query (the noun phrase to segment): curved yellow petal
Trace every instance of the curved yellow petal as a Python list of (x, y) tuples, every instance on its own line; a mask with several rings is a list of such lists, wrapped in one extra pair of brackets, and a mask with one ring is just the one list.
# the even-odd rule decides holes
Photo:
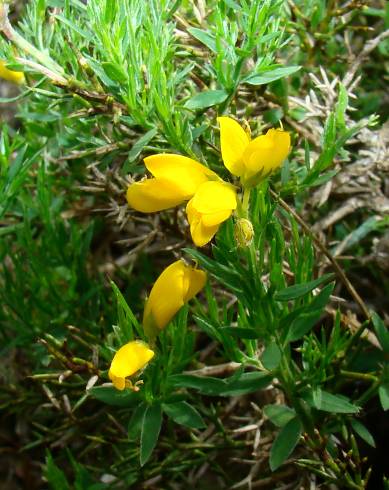
[(188, 202), (186, 210), (189, 224), (190, 224), (190, 230), (193, 242), (196, 246), (201, 247), (207, 244), (211, 240), (218, 230), (220, 224), (208, 227), (203, 225), (202, 219), (202, 215), (194, 209), (192, 200)]
[(226, 220), (230, 217), (232, 213), (232, 209), (227, 209), (208, 214), (203, 214), (202, 217), (202, 222), (204, 226), (209, 227), (215, 226), (220, 224)]
[(25, 80), (24, 73), (11, 70), (9, 70), (6, 66), (6, 62), (1, 60), (0, 61), (0, 78), (2, 78), (8, 81), (12, 82), (16, 84), (22, 84)]
[(194, 268), (188, 265), (185, 270), (185, 275), (184, 277), (187, 282), (188, 286), (184, 298), (184, 302), (186, 303), (199, 293), (200, 290), (204, 287), (206, 282), (207, 276), (206, 272), (199, 269)]
[(250, 138), (241, 126), (232, 118), (223, 116), (217, 119), (220, 126), (220, 137), (222, 158), (225, 166), (233, 175), (240, 176), (244, 173), (245, 169), (242, 159), (244, 151), (250, 142)]
[(286, 158), (290, 150), (290, 135), (288, 132), (278, 129), (269, 129), (265, 135), (262, 135), (252, 140), (245, 150), (243, 155), (243, 159), (246, 170), (245, 179), (262, 171), (266, 175), (278, 168)]
[(207, 214), (216, 213), (220, 211), (236, 209), (237, 205), (236, 190), (232, 185), (224, 182), (214, 182), (210, 181), (205, 183), (200, 186), (191, 201), (192, 201), (191, 207), (192, 207), (198, 212), (202, 214)]
[(185, 265), (180, 259), (167, 267), (161, 274), (156, 281), (151, 291), (144, 310), (143, 322), (145, 327), (152, 323), (159, 329), (163, 329), (170, 321), (177, 312), (184, 304), (184, 297), (187, 291), (184, 288), (184, 269)]
[(178, 260), (166, 268), (157, 279), (151, 291), (145, 306), (143, 318), (143, 324), (145, 331), (151, 334), (156, 329), (163, 329), (171, 320), (181, 307), (204, 287), (206, 277), (205, 273), (185, 264), (182, 260)]
[(139, 340), (129, 342), (121, 347), (115, 354), (110, 366), (109, 375), (115, 386), (117, 385), (119, 390), (125, 387), (121, 388), (122, 384), (122, 380), (125, 381), (125, 378), (132, 375), (144, 367), (153, 357), (154, 353), (147, 344)]
[(126, 381), (124, 377), (119, 377), (115, 376), (109, 369), (108, 375), (113, 384), (115, 388), (121, 391), (124, 390), (126, 383)]
[(163, 179), (146, 179), (146, 180), (134, 183), (129, 186), (127, 190), (126, 197), (129, 205), (136, 210), (144, 213), (155, 212), (171, 208), (176, 206), (188, 199), (187, 195), (183, 193), (181, 188), (177, 187), (175, 184)]
[(190, 199), (200, 185), (210, 179), (215, 180), (219, 179), (217, 174), (203, 165), (190, 158), (181, 155), (173, 154), (159, 154), (146, 157), (144, 160), (146, 167), (155, 178), (159, 179), (163, 179), (170, 182), (175, 185), (186, 198)]

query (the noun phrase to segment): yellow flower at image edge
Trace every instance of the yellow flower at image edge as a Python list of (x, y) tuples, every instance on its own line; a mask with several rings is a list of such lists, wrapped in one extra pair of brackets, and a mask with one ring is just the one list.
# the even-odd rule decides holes
[(187, 264), (183, 260), (178, 260), (166, 268), (157, 279), (151, 291), (145, 306), (143, 318), (143, 325), (146, 335), (150, 338), (154, 338), (171, 320), (179, 310), (183, 306), (199, 292), (204, 287), (206, 280), (206, 273)]
[(136, 340), (128, 343), (123, 346), (116, 352), (111, 364), (108, 375), (114, 386), (119, 390), (124, 390), (125, 386), (132, 386), (126, 379), (127, 377), (131, 376), (146, 366), (146, 364), (153, 358), (154, 353), (144, 341)]
[(25, 81), (24, 73), (11, 70), (9, 70), (6, 66), (6, 62), (1, 60), (0, 61), (0, 78), (2, 78), (8, 81), (12, 82), (16, 84), (21, 84)]
[(264, 178), (279, 167), (287, 157), (290, 151), (290, 137), (289, 133), (280, 129), (269, 129), (265, 135), (259, 136), (252, 140), (240, 125), (234, 119), (224, 116), (217, 119), (220, 125), (221, 152), (224, 164), (231, 173), (241, 178), (243, 184), (250, 181), (250, 179), (254, 179), (253, 185), (257, 185), (256, 178)]

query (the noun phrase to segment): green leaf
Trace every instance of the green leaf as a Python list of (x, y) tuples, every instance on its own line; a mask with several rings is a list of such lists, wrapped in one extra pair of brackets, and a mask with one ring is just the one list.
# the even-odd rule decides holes
[(254, 340), (260, 338), (260, 335), (255, 330), (251, 328), (231, 327), (223, 327), (219, 330), (225, 332), (234, 337), (244, 339)]
[(208, 90), (199, 93), (190, 98), (185, 104), (185, 107), (189, 109), (201, 109), (214, 106), (219, 104), (225, 101), (228, 97), (228, 93), (224, 90)]
[(50, 452), (47, 452), (46, 459), (46, 465), (44, 471), (45, 476), (50, 486), (54, 490), (70, 490), (70, 486), (66, 478), (64, 473), (55, 463)]
[(280, 67), (276, 68), (257, 74), (251, 75), (243, 81), (251, 85), (263, 85), (288, 76), (300, 70), (302, 66), (290, 66), (288, 67)]
[(146, 133), (135, 142), (128, 154), (128, 160), (131, 162), (135, 160), (139, 155), (145, 146), (149, 144), (151, 140), (155, 137), (158, 132), (157, 128), (153, 128)]
[(385, 411), (389, 409), (389, 382), (385, 384), (381, 385), (378, 390), (379, 396), (380, 401), (383, 409)]
[(110, 62), (102, 62), (101, 65), (105, 72), (111, 80), (118, 82), (122, 84), (126, 83), (128, 78), (128, 75), (121, 68), (121, 66)]
[(277, 292), (273, 297), (278, 301), (287, 301), (301, 297), (310, 292), (321, 284), (330, 280), (335, 276), (331, 272), (330, 274), (326, 274), (312, 281), (305, 283), (297, 284), (284, 289)]
[(187, 31), (194, 37), (206, 46), (212, 51), (217, 54), (217, 51), (215, 37), (207, 32), (197, 28), (188, 28)]
[(128, 435), (130, 439), (134, 439), (140, 436), (146, 406), (145, 403), (139, 403), (133, 412), (131, 416), (130, 420), (128, 424)]
[(197, 429), (205, 427), (205, 424), (201, 416), (194, 407), (193, 407), (188, 403), (184, 401), (180, 401), (180, 402), (165, 404), (162, 405), (163, 409), (167, 416), (179, 424), (191, 428)]
[(367, 428), (359, 421), (355, 419), (351, 419), (351, 425), (354, 431), (368, 444), (373, 447), (376, 447), (375, 442), (373, 437)]
[(271, 421), (275, 425), (279, 427), (284, 427), (291, 419), (295, 418), (296, 414), (294, 410), (287, 406), (283, 405), (266, 405), (263, 410), (265, 414)]
[(272, 382), (272, 377), (266, 373), (262, 372), (251, 372), (245, 373), (238, 376), (235, 375), (225, 379), (210, 377), (183, 374), (170, 376), (169, 380), (174, 387), (182, 387), (195, 389), (203, 394), (218, 396), (236, 396), (257, 391), (266, 387)]
[(174, 387), (181, 388), (191, 388), (196, 390), (203, 394), (210, 395), (218, 395), (226, 389), (226, 384), (224, 380), (218, 378), (201, 376), (185, 374), (175, 375), (169, 377), (169, 381), (171, 382)]
[(323, 309), (327, 304), (334, 287), (334, 283), (331, 283), (323, 288), (318, 295), (314, 297), (307, 307), (297, 317), (293, 319), (290, 325), (286, 341), (291, 342), (298, 340), (308, 333), (311, 328), (317, 323), (321, 316)]
[(302, 432), (302, 427), (300, 422), (297, 418), (293, 418), (284, 426), (278, 434), (271, 447), (269, 463), (272, 471), (274, 471), (283, 464), (292, 452), (298, 443)]
[(273, 376), (263, 372), (250, 372), (241, 374), (237, 379), (234, 375), (227, 380), (227, 387), (224, 391), (219, 394), (222, 396), (238, 396), (258, 391), (268, 386), (273, 381)]
[(385, 353), (389, 353), (389, 331), (382, 320), (377, 314), (378, 313), (373, 312), (372, 316), (372, 320), (375, 331), (379, 342), (382, 348)]
[(116, 406), (125, 407), (129, 407), (134, 406), (138, 404), (140, 399), (139, 393), (129, 390), (118, 391), (116, 388), (109, 386), (100, 386), (96, 387), (92, 387), (88, 392), (91, 396), (109, 405)]
[(162, 423), (162, 409), (160, 403), (155, 403), (155, 404), (148, 406), (145, 411), (142, 424), (140, 446), (140, 465), (143, 466), (147, 462), (151, 455), (157, 443)]
[(281, 352), (279, 348), (275, 342), (271, 342), (265, 349), (261, 357), (261, 361), (264, 367), (269, 370), (272, 370), (277, 368), (280, 362), (281, 358)]
[(346, 127), (345, 122), (345, 114), (348, 104), (348, 94), (346, 89), (343, 84), (340, 83), (339, 88), (339, 93), (338, 100), (336, 105), (335, 110), (336, 123), (339, 128), (343, 130)]
[(314, 408), (324, 411), (334, 413), (357, 413), (360, 411), (360, 407), (353, 404), (349, 401), (349, 399), (341, 395), (335, 395), (318, 388), (307, 395), (306, 399), (307, 403)]

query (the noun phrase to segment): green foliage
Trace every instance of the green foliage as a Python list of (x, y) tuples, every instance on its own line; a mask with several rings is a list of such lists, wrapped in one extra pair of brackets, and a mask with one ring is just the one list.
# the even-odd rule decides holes
[[(369, 472), (356, 442), (375, 447), (377, 438), (366, 419), (373, 404), (376, 413), (389, 410), (388, 335), (385, 306), (389, 284), (383, 271), (375, 265), (371, 239), (382, 239), (389, 221), (373, 206), (318, 234), (313, 226), (340, 204), (323, 200), (318, 207), (310, 197), (342, 185), (342, 175), (361, 158), (380, 158), (365, 141), (371, 138), (370, 128), (388, 118), (385, 103), (389, 50), (385, 36), (367, 56), (367, 63), (349, 50), (366, 48), (372, 31), (388, 28), (388, 9), (381, 5), (361, 7), (354, 2), (213, 0), (195, 3), (183, 0), (88, 0), (41, 0), (28, 2), (19, 22), (12, 20), (0, 41), (0, 59), (7, 59), (11, 68), (24, 71), (27, 82), (18, 95), (0, 99), (0, 103), (17, 102), (17, 129), (1, 121), (0, 152), (0, 334), (3, 356), (1, 406), (23, 434), (20, 451), (41, 466), (48, 485), (56, 490), (117, 488), (155, 484), (168, 488), (200, 483), (193, 479), (205, 465), (227, 489), (239, 483), (226, 458), (250, 460), (254, 441), (245, 438), (245, 424), (257, 423), (259, 410), (269, 421), (260, 429), (273, 437), (268, 467), (274, 472), (290, 458), (325, 484), (335, 483), (345, 488), (366, 489)], [(293, 137), (292, 150), (282, 169), (241, 197), (254, 231), (253, 242), (244, 247), (236, 242), (234, 217), (224, 223), (211, 247), (192, 249), (180, 211), (142, 217), (127, 209), (124, 194), (129, 181), (144, 177), (143, 155), (175, 151), (205, 163), (227, 181), (230, 177), (221, 163), (216, 115), (231, 114), (242, 122), (246, 117), (254, 137), (282, 122)], [(132, 380), (136, 390), (117, 391), (109, 382), (107, 371), (115, 350), (132, 339), (145, 339), (141, 319), (145, 293), (166, 264), (172, 261), (171, 250), (181, 250), (209, 274), (207, 286), (191, 307), (185, 306), (154, 343), (155, 358)], [(318, 88), (319, 66), (330, 79), (322, 81), (332, 105), (320, 99), (313, 115), (307, 100)], [(363, 318), (350, 284), (366, 297), (372, 320)], [(335, 256), (347, 250), (338, 269), (324, 259), (327, 243)], [(363, 78), (346, 84), (354, 59)], [(370, 283), (378, 284), (382, 297), (368, 291)], [(304, 227), (293, 209), (308, 221)], [(61, 449), (68, 445), (77, 457)], [(365, 193), (365, 180), (357, 192)]]

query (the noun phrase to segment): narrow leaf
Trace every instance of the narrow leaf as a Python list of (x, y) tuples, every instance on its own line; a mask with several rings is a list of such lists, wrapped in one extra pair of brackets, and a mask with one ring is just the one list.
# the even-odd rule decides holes
[(185, 107), (189, 109), (201, 109), (214, 106), (219, 104), (225, 101), (228, 97), (228, 93), (224, 90), (208, 90), (199, 93), (190, 98), (185, 104)]
[(306, 283), (298, 284), (289, 287), (279, 291), (274, 296), (277, 301), (287, 301), (301, 297), (310, 292), (321, 284), (328, 281), (334, 277), (334, 274), (330, 273), (331, 274), (326, 274), (312, 281)]
[(267, 71), (258, 74), (254, 74), (246, 78), (245, 82), (251, 85), (263, 85), (280, 79), (288, 76), (300, 70), (302, 66), (291, 66), (289, 67), (280, 67)]
[(300, 422), (297, 418), (293, 418), (284, 426), (278, 434), (272, 445), (270, 453), (270, 459), (269, 461), (271, 470), (275, 471), (278, 467), (282, 465), (292, 452), (298, 443), (302, 432), (302, 427)]
[(148, 406), (144, 414), (141, 432), (140, 451), (140, 465), (143, 466), (147, 462), (151, 455), (157, 443), (162, 423), (162, 409), (160, 403), (155, 403), (155, 404)]
[(191, 428), (197, 429), (205, 427), (205, 424), (201, 416), (195, 408), (185, 401), (175, 403), (163, 404), (163, 411), (173, 420), (177, 423)]
[(369, 431), (360, 421), (353, 419), (351, 421), (351, 425), (354, 431), (368, 444), (373, 447), (376, 447), (375, 442), (373, 437)]
[(284, 427), (291, 419), (295, 418), (296, 414), (294, 410), (287, 406), (283, 405), (266, 405), (264, 408), (264, 412), (266, 416), (270, 419), (273, 424), (279, 427)]
[(389, 409), (389, 383), (380, 386), (378, 390), (379, 396), (380, 401), (383, 409), (385, 411)]

